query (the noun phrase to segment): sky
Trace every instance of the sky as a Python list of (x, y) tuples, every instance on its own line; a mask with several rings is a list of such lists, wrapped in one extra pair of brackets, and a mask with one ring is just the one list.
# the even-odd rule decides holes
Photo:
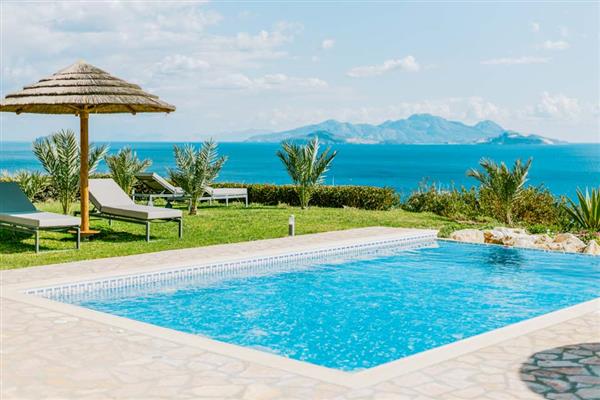
[[(3, 0), (0, 4), (1, 79), (0, 92), (2, 97), (82, 59), (122, 79), (131, 81), (177, 107), (173, 114), (93, 115), (90, 120), (91, 138), (98, 141), (196, 141), (211, 136), (218, 140), (242, 139), (253, 133), (285, 130), (329, 119), (377, 124), (407, 117), (414, 113), (429, 113), (470, 124), (489, 118), (507, 129), (575, 142), (600, 142), (600, 7), (598, 2), (508, 2), (488, 3), (444, 2), (286, 2), (172, 2), (140, 1), (32, 2)], [(0, 140), (30, 140), (64, 128), (78, 130), (78, 118), (69, 116), (0, 113)]]

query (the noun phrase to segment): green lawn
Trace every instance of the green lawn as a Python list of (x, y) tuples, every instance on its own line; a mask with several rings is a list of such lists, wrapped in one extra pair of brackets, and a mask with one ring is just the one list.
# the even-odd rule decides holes
[[(384, 211), (370, 211), (353, 209), (311, 208), (307, 210), (292, 207), (252, 205), (247, 208), (235, 203), (228, 207), (221, 205), (203, 205), (196, 216), (188, 216), (184, 210), (184, 238), (177, 239), (177, 225), (173, 223), (156, 223), (151, 226), (152, 239), (150, 243), (145, 242), (145, 226), (116, 221), (109, 228), (107, 220), (92, 219), (91, 228), (102, 230), (101, 233), (88, 240), (82, 242), (81, 250), (75, 250), (73, 236), (65, 233), (41, 232), (40, 254), (35, 254), (33, 237), (8, 231), (0, 230), (0, 269), (9, 269), (79, 260), (136, 254), (172, 249), (196, 247), (214, 244), (238, 242), (287, 236), (288, 216), (293, 213), (296, 217), (296, 234), (303, 234), (370, 226), (413, 227), (445, 229), (458, 228), (457, 224), (445, 218), (429, 213), (412, 213), (400, 210)], [(48, 211), (59, 212), (58, 203), (37, 204), (39, 209)]]

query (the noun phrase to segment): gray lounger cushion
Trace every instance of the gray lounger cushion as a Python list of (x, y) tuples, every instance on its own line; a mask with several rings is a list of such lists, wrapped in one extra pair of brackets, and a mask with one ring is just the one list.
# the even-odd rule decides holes
[(101, 209), (103, 213), (132, 218), (148, 220), (159, 219), (164, 219), (181, 218), (182, 214), (181, 210), (177, 210), (151, 206), (139, 205), (133, 205), (111, 206), (106, 206)]
[(139, 205), (134, 202), (127, 195), (112, 179), (90, 179), (89, 186), (90, 199), (94, 205), (100, 212), (113, 215), (146, 220), (161, 219), (182, 218), (182, 211), (158, 207)]
[(48, 212), (34, 211), (35, 212), (23, 213), (0, 213), (0, 221), (12, 224), (37, 228), (67, 227), (80, 225), (80, 219), (75, 217), (71, 216)]
[(25, 194), (16, 182), (1, 182), (0, 187), (1, 198), (0, 205), (0, 221), (7, 223), (35, 228), (67, 227), (80, 225), (80, 219), (70, 216), (54, 213), (38, 211)]

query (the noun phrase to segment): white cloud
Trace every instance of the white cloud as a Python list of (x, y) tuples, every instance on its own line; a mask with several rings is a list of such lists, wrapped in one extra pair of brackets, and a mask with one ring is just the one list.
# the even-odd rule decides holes
[(162, 60), (156, 64), (156, 69), (161, 72), (165, 73), (169, 73), (185, 71), (204, 70), (210, 68), (210, 64), (203, 60), (179, 54), (171, 55), (166, 57)]
[(387, 72), (395, 70), (402, 70), (412, 72), (420, 71), (420, 65), (413, 56), (409, 55), (401, 59), (394, 59), (385, 61), (382, 65), (375, 65), (355, 67), (346, 72), (348, 76), (356, 78), (376, 76), (381, 75)]
[(251, 78), (244, 74), (240, 73), (233, 73), (228, 75), (214, 79), (206, 80), (202, 83), (202, 86), (217, 89), (226, 89), (249, 90), (253, 91), (276, 90), (289, 92), (321, 90), (327, 88), (328, 83), (318, 78), (311, 78), (291, 77), (285, 74), (280, 73), (276, 74), (269, 74), (255, 78)]
[(559, 40), (555, 41), (548, 40), (542, 43), (542, 48), (549, 50), (564, 50), (569, 49), (570, 45), (567, 41), (563, 40)]
[(539, 103), (532, 107), (526, 109), (527, 114), (532, 117), (537, 118), (568, 119), (577, 119), (581, 112), (580, 104), (578, 99), (567, 96), (563, 94), (551, 94), (548, 92), (543, 92), (540, 99)]
[(547, 57), (525, 56), (520, 57), (516, 57), (510, 58), (512, 57), (490, 59), (481, 61), (481, 64), (486, 65), (514, 65), (533, 64), (546, 63), (550, 61), (551, 59)]
[(335, 40), (333, 39), (326, 39), (322, 41), (321, 45), (322, 49), (326, 50), (329, 49), (333, 48), (335, 44)]
[(534, 21), (530, 23), (530, 30), (535, 33), (539, 32), (541, 27), (539, 23)]

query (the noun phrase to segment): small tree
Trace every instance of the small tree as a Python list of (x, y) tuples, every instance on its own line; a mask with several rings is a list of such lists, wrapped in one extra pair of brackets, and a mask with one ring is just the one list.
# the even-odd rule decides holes
[(228, 158), (224, 156), (218, 157), (217, 145), (212, 139), (203, 143), (202, 147), (198, 150), (192, 145), (186, 145), (182, 147), (174, 146), (174, 153), (176, 166), (175, 170), (169, 169), (169, 174), (170, 178), (175, 184), (179, 186), (190, 196), (189, 207), (189, 215), (197, 215), (197, 206), (198, 200), (217, 177), (223, 165)]
[(302, 210), (307, 208), (315, 188), (323, 182), (325, 175), (337, 153), (329, 147), (319, 154), (320, 143), (317, 136), (309, 141), (306, 145), (300, 145), (289, 142), (282, 143), (282, 149), (277, 152), (277, 155), (284, 165), (296, 188)]
[(473, 177), (479, 181), (481, 185), (480, 190), (484, 190), (488, 192), (493, 201), (498, 214), (496, 217), (509, 225), (513, 225), (513, 209), (523, 193), (529, 170), (531, 165), (532, 159), (523, 164), (520, 159), (515, 161), (512, 171), (502, 162), (499, 166), (494, 161), (487, 159), (481, 159), (480, 164), (484, 171), (473, 169), (467, 170), (467, 176)]
[(586, 187), (585, 196), (579, 187), (576, 192), (579, 205), (570, 199), (567, 200), (568, 204), (565, 208), (572, 220), (572, 224), (586, 230), (594, 232), (600, 232), (600, 187), (597, 189), (591, 188), (591, 196)]
[[(50, 176), (53, 186), (55, 189), (64, 214), (69, 214), (71, 203), (76, 200), (79, 189), (80, 157), (80, 148), (74, 132), (70, 130), (62, 130), (47, 137), (36, 140), (33, 145), (33, 152), (41, 163), (43, 167)], [(95, 169), (107, 150), (107, 145), (98, 147), (90, 146), (89, 155), (89, 172), (92, 173)]]
[(130, 147), (126, 146), (119, 150), (118, 154), (105, 156), (105, 161), (110, 171), (112, 177), (119, 186), (130, 196), (135, 180), (135, 176), (149, 167), (153, 163), (148, 159), (140, 160), (135, 152)]

